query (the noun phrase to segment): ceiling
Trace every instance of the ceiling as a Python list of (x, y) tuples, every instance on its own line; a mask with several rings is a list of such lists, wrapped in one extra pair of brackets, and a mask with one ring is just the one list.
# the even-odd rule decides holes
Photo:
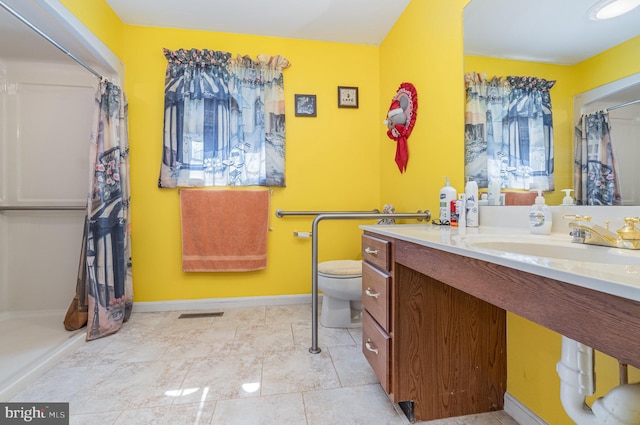
[(464, 32), (465, 54), (569, 65), (573, 65), (634, 37), (640, 35), (640, 7), (625, 15), (605, 21), (593, 21), (588, 18), (587, 12), (597, 1), (594, 0), (472, 0), (464, 11)]
[(145, 26), (178, 28), (312, 40), (370, 45), (379, 45), (410, 2), (409, 0), (198, 0), (105, 0), (125, 24)]
[[(370, 45), (379, 45), (411, 0), (129, 0), (105, 0), (124, 23), (133, 25), (182, 28), (279, 37)], [(625, 16), (602, 22), (589, 21), (585, 12), (596, 0), (472, 0), (465, 10), (465, 52), (469, 54), (566, 64), (573, 64), (638, 35), (640, 31), (640, 8)], [(66, 55), (52, 48), (50, 44), (0, 7), (0, 57), (33, 57), (43, 60), (69, 60)], [(42, 0), (0, 0), (9, 3), (20, 12), (20, 8), (32, 8)], [(65, 40), (64, 48), (73, 52), (82, 47), (74, 45), (72, 40)], [(44, 31), (56, 31), (45, 26)]]

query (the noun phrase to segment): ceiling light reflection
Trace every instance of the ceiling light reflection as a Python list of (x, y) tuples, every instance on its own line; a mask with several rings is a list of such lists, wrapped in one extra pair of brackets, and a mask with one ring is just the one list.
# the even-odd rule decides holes
[(260, 386), (260, 383), (256, 382), (254, 383), (246, 383), (242, 384), (242, 389), (248, 393), (253, 393), (259, 390)]
[(188, 389), (168, 390), (165, 393), (165, 395), (171, 397), (177, 397), (186, 396), (194, 393), (198, 391), (200, 389), (198, 388), (186, 388)]

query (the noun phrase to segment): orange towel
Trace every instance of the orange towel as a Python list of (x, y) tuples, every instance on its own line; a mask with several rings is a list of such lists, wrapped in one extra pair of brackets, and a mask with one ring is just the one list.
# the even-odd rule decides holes
[(197, 190), (181, 189), (180, 194), (180, 203), (182, 234), (182, 267), (185, 272), (232, 271), (249, 271), (265, 269), (267, 260), (266, 245), (268, 226), (269, 196), (267, 190)]

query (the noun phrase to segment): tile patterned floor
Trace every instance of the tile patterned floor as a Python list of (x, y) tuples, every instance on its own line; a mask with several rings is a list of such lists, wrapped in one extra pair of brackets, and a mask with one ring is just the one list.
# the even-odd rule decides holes
[[(14, 397), (11, 401), (62, 401), (70, 403), (70, 424), (131, 425), (145, 424), (164, 425), (208, 424), (221, 425), (354, 425), (358, 424), (407, 425), (409, 420), (388, 399), (361, 353), (361, 329), (319, 329), (320, 355), (311, 355), (308, 351), (311, 335), (310, 304), (272, 307), (226, 309), (222, 317), (177, 319), (182, 312), (136, 313), (120, 332), (109, 337), (86, 343)], [(433, 425), (518, 425), (505, 412), (497, 412), (422, 423)]]

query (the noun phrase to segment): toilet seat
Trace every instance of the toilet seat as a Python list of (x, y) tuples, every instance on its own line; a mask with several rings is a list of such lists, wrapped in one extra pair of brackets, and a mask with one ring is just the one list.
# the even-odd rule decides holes
[(362, 321), (362, 260), (335, 260), (318, 263), (318, 288), (323, 294), (320, 322), (324, 327), (335, 328), (346, 328), (361, 327)]
[(338, 279), (348, 279), (362, 277), (362, 260), (332, 260), (319, 263), (318, 266), (318, 274), (326, 277), (330, 277)]

